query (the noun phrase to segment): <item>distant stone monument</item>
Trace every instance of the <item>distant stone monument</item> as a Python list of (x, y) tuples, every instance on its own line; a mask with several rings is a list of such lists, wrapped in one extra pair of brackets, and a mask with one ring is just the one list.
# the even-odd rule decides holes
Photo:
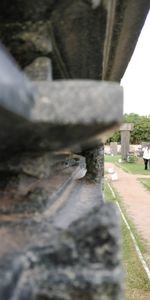
[(127, 159), (128, 151), (129, 153), (130, 137), (130, 133), (133, 129), (133, 123), (123, 123), (120, 128), (121, 134), (121, 153), (122, 159), (126, 160)]
[(111, 154), (116, 155), (117, 155), (117, 142), (111, 142), (110, 144), (110, 148)]

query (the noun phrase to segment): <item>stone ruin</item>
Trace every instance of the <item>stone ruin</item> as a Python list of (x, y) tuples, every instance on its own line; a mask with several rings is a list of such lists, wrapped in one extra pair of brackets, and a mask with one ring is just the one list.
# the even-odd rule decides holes
[(119, 82), (129, 61), (149, 9), (149, 1), (89, 0), (21, 0), (0, 0), (0, 39), (5, 48), (0, 45), (0, 237), (0, 300), (123, 300), (123, 275), (121, 259), (121, 245), (118, 213), (114, 205), (105, 203), (103, 197), (103, 142), (121, 122), (123, 105), (121, 88)]
[(110, 145), (110, 151), (111, 155), (117, 155), (118, 153), (118, 151), (117, 142), (111, 142)]
[(130, 144), (130, 134), (132, 130), (133, 132), (134, 124), (132, 123), (123, 123), (120, 128), (121, 136), (121, 156), (123, 160), (127, 160), (128, 154), (129, 156)]

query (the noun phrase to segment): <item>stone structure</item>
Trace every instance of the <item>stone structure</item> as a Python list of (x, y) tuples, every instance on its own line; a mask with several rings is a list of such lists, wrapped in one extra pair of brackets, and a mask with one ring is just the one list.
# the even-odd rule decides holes
[[(2, 48), (0, 53), (4, 64), (9, 65), (9, 72), (5, 71), (5, 77), (1, 84), (1, 94), (0, 101), (1, 129), (0, 136), (1, 142), (0, 151), (2, 160), (0, 164), (1, 186), (1, 194), (0, 211), (1, 219), (0, 238), (3, 242), (0, 246), (0, 300), (6, 300), (71, 299), (81, 299), (87, 297), (94, 300), (102, 297), (109, 300), (114, 298), (120, 300), (123, 294), (123, 275), (120, 254), (120, 235), (117, 217), (114, 207), (103, 204), (103, 146), (100, 142), (100, 138), (111, 128), (121, 122), (122, 114), (122, 89), (118, 83), (98, 82), (89, 80), (85, 81), (78, 80), (70, 81), (39, 81), (29, 82), (11, 61)], [(66, 154), (67, 150), (80, 153), (80, 155)], [(87, 169), (87, 175), (78, 182), (74, 179), (83, 177)], [(74, 206), (74, 202), (80, 207), (80, 211)], [(11, 72), (16, 75), (11, 78)], [(114, 100), (114, 109), (111, 109)], [(84, 206), (80, 206), (84, 200)], [(75, 211), (75, 216), (71, 214)]]
[(116, 155), (117, 155), (118, 151), (117, 150), (117, 142), (111, 142), (110, 145), (110, 150), (111, 154)]
[(22, 0), (1, 0), (0, 7), (0, 33), (1, 41), (7, 46), (22, 68), (24, 68), (34, 63), (37, 58), (41, 57), (45, 57), (50, 59), (52, 63), (53, 79), (65, 78), (69, 79), (74, 78), (120, 81), (136, 44), (138, 36), (144, 23), (149, 8), (149, 4), (147, 0), (122, 0), (122, 3), (118, 0), (82, 0), (36, 0)]
[(86, 166), (87, 170), (86, 177), (91, 181), (97, 182), (97, 183), (101, 184), (101, 181), (103, 181), (104, 173), (104, 147), (102, 143), (101, 145), (99, 145), (93, 149), (90, 149), (86, 150), (82, 153), (86, 159)]
[(125, 123), (123, 124), (122, 124), (120, 128), (121, 134), (121, 153), (122, 159), (126, 160), (129, 152), (130, 140), (130, 133), (133, 129), (133, 124), (131, 123)]
[(121, 122), (123, 106), (122, 89), (116, 81), (120, 81), (132, 53), (149, 8), (149, 1), (137, 0), (129, 1), (71, 0), (25, 0), (0, 0), (0, 40), (7, 47), (22, 69), (33, 82), (29, 81), (8, 53), (0, 45), (0, 210), (0, 300), (72, 300), (83, 299), (96, 300), (123, 300), (123, 276), (120, 251), (120, 234), (118, 216), (114, 205), (104, 204), (102, 188), (103, 184), (103, 142)]

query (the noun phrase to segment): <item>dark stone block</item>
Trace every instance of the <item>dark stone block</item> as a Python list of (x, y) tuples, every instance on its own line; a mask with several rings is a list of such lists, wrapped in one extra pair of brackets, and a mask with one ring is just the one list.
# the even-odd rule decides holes
[(86, 159), (86, 166), (87, 170), (86, 177), (90, 180), (98, 183), (103, 185), (104, 171), (104, 147), (102, 144), (92, 149), (86, 150), (81, 154), (84, 155)]
[[(122, 299), (122, 284), (123, 276), (121, 264), (120, 249), (120, 233), (118, 229), (118, 217), (113, 206), (109, 204), (100, 208), (96, 206), (90, 213), (85, 214), (83, 218), (76, 221), (65, 231), (53, 229), (50, 237), (45, 240), (44, 245), (42, 239), (40, 243), (40, 236), (38, 236), (39, 243), (30, 249), (22, 256), (14, 262), (14, 267), (10, 263), (9, 278), (5, 277), (5, 281), (2, 280), (0, 284), (1, 300), (5, 300), (8, 289), (12, 291), (11, 295), (7, 294), (7, 300), (12, 300), (15, 294), (15, 300), (20, 300), (23, 294), (24, 299), (32, 300), (43, 299), (89, 299), (98, 300), (96, 299), (118, 300)], [(4, 277), (7, 269), (4, 263), (3, 267)]]

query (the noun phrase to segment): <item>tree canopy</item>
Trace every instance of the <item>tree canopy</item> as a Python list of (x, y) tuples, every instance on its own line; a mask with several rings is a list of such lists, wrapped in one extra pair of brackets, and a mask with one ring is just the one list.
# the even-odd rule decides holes
[[(137, 114), (131, 113), (129, 114), (124, 114), (123, 118), (123, 122), (126, 123), (132, 123), (134, 124), (134, 128), (132, 132), (131, 131), (131, 136), (130, 140), (131, 144), (139, 144), (142, 142), (150, 142), (150, 115), (148, 116), (141, 116)], [(113, 136), (108, 139), (106, 143), (115, 142), (116, 142), (120, 143), (121, 137), (120, 131), (116, 131), (113, 135)]]

